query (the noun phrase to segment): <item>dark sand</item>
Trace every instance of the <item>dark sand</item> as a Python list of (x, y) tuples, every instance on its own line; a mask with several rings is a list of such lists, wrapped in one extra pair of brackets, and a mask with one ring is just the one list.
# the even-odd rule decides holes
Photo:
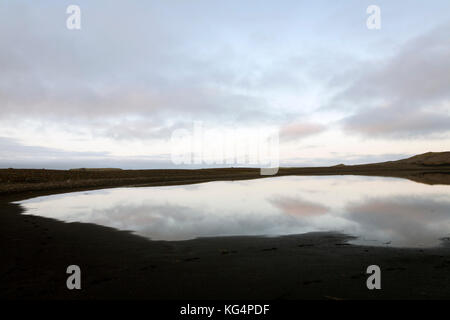
[[(2, 262), (0, 266), (0, 298), (17, 299), (287, 299), (450, 299), (450, 247), (444, 239), (442, 247), (430, 249), (399, 249), (383, 247), (366, 247), (346, 244), (347, 236), (329, 233), (316, 233), (272, 238), (258, 237), (237, 237), (205, 238), (179, 242), (153, 241), (125, 232), (97, 225), (80, 223), (64, 223), (51, 219), (22, 214), (19, 205), (3, 202), (0, 206), (1, 215), (0, 236)], [(82, 272), (82, 290), (67, 290), (66, 285), (66, 267), (72, 264), (80, 265)], [(366, 267), (372, 264), (380, 265), (382, 275), (382, 290), (370, 290), (366, 288)]]
[[(179, 242), (153, 241), (125, 232), (97, 225), (80, 223), (66, 223), (46, 218), (21, 214), (22, 208), (10, 202), (46, 194), (129, 185), (160, 185), (190, 183), (218, 180), (251, 179), (260, 177), (257, 169), (211, 169), (207, 170), (164, 170), (87, 172), (47, 170), (0, 170), (0, 298), (17, 299), (280, 299), (450, 299), (450, 240), (443, 240), (441, 247), (428, 249), (403, 249), (384, 247), (364, 247), (346, 243), (349, 237), (341, 234), (317, 233), (272, 238), (260, 237), (238, 237), (204, 238)], [(281, 168), (278, 175), (305, 175), (350, 174), (401, 177), (428, 184), (450, 184), (450, 168), (446, 165), (426, 166), (407, 163), (400, 166), (395, 163), (321, 168)], [(66, 285), (66, 267), (73, 264), (80, 265), (82, 272), (82, 290), (67, 290)], [(381, 267), (381, 290), (367, 290), (365, 269), (373, 263)]]

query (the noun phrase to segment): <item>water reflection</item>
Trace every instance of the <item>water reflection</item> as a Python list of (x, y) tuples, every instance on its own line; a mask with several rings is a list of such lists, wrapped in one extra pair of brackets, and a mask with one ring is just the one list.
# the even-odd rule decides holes
[(360, 204), (355, 204), (348, 207), (348, 218), (358, 223), (360, 227), (359, 233), (374, 239), (384, 239), (394, 243), (398, 246), (407, 246), (411, 244), (418, 246), (424, 246), (437, 245), (439, 235), (446, 235), (450, 230), (450, 203), (441, 198), (441, 200), (418, 196), (401, 196), (383, 199), (370, 199)]
[(274, 199), (270, 200), (271, 203), (283, 211), (284, 213), (302, 217), (315, 216), (324, 214), (328, 212), (328, 208), (323, 205), (300, 199), (291, 198), (287, 197), (281, 197), (283, 198)]
[(434, 246), (439, 244), (439, 238), (448, 236), (450, 232), (450, 187), (424, 185), (401, 179), (370, 177), (283, 177), (244, 181), (224, 182), (213, 182), (193, 185), (140, 188), (120, 188), (41, 197), (20, 202), (25, 208), (27, 214), (34, 214), (70, 222), (89, 222), (124, 230), (129, 230), (155, 240), (182, 240), (206, 236), (251, 235), (275, 235), (296, 234), (314, 231), (337, 231), (360, 237), (354, 242), (363, 242), (367, 244), (418, 247)]

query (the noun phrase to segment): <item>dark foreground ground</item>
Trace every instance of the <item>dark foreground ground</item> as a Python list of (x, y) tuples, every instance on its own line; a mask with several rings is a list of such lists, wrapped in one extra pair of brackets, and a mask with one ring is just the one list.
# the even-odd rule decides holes
[[(450, 299), (450, 241), (444, 239), (441, 247), (428, 249), (400, 249), (385, 247), (366, 247), (347, 244), (348, 236), (328, 233), (316, 233), (272, 238), (258, 237), (240, 237), (206, 238), (179, 242), (153, 241), (125, 232), (97, 225), (80, 223), (66, 223), (46, 218), (21, 214), (21, 207), (10, 202), (46, 194), (120, 186), (142, 186), (192, 183), (219, 180), (256, 179), (261, 177), (257, 169), (228, 169), (195, 170), (79, 170), (73, 171), (0, 169), (0, 298), (15, 299), (268, 299)], [(430, 153), (395, 162), (355, 166), (340, 166), (321, 168), (280, 168), (278, 175), (334, 175), (345, 174), (401, 177), (428, 184), (450, 184), (450, 152)], [(82, 290), (68, 290), (66, 286), (66, 268), (70, 265), (80, 265), (82, 273)], [(368, 290), (366, 286), (366, 267), (377, 264), (381, 269), (381, 290)]]
[[(0, 232), (1, 255), (0, 274), (0, 298), (6, 299), (235, 299), (450, 299), (450, 247), (445, 239), (442, 247), (431, 249), (399, 249), (383, 247), (365, 247), (346, 244), (347, 237), (339, 234), (319, 233), (272, 238), (258, 237), (237, 237), (207, 238), (177, 242), (153, 241), (125, 232), (92, 224), (74, 223), (65, 223), (46, 218), (20, 214), (21, 208), (17, 205), (3, 202), (0, 206), (1, 215)], [(82, 273), (82, 289), (69, 291), (66, 287), (66, 267), (73, 264), (80, 265)], [(381, 267), (381, 290), (367, 290), (365, 269), (373, 263)]]

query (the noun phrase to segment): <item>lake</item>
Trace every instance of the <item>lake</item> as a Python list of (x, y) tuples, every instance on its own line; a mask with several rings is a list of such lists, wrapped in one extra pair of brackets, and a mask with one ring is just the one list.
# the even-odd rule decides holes
[(92, 223), (128, 231), (155, 240), (186, 240), (200, 237), (246, 235), (275, 236), (321, 231), (333, 231), (355, 236), (351, 243), (381, 246), (410, 247), (432, 247), (440, 244), (442, 238), (450, 236), (450, 186), (420, 184), (405, 179), (355, 176), (289, 176), (240, 181), (220, 181), (189, 185), (174, 186), (106, 189), (38, 197), (18, 202), (25, 208), (24, 214), (36, 215), (68, 222)]

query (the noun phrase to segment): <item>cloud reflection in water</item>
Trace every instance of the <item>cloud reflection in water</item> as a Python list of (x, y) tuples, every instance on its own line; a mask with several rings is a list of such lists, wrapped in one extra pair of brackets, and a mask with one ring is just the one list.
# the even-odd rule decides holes
[(450, 235), (450, 187), (424, 185), (401, 179), (372, 177), (329, 176), (325, 177), (282, 177), (243, 181), (212, 182), (193, 185), (139, 188), (120, 188), (40, 197), (19, 202), (25, 207), (27, 213), (58, 219), (64, 221), (93, 223), (123, 230), (131, 230), (137, 234), (156, 240), (182, 240), (208, 236), (254, 235), (276, 235), (297, 234), (315, 231), (337, 231), (360, 237), (357, 241), (375, 245), (389, 244), (393, 246), (426, 247), (438, 245), (440, 238)]

